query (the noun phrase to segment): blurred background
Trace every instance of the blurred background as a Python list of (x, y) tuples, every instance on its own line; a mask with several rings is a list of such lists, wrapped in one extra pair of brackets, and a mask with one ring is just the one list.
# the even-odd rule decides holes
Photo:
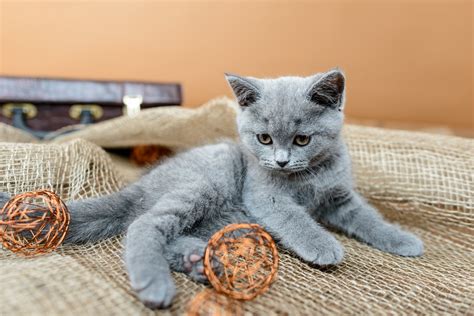
[(155, 1), (149, 0), (111, 1), (105, 0), (85, 1), (20, 1), (0, 0), (0, 75), (31, 76), (89, 79), (179, 82), (183, 85), (184, 106), (195, 107), (218, 95), (232, 95), (223, 77), (224, 72), (263, 77), (286, 75), (308, 75), (338, 66), (347, 73), (347, 97), (346, 112), (349, 121), (372, 125), (408, 129), (418, 129), (474, 137), (473, 71), (473, 1), (444, 0), (272, 1)]

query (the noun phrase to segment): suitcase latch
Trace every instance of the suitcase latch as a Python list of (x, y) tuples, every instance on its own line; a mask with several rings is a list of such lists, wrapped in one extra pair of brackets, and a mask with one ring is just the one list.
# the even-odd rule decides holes
[(13, 126), (20, 129), (30, 133), (39, 138), (44, 138), (48, 132), (44, 131), (39, 131), (33, 130), (27, 125), (27, 120), (35, 118), (38, 112), (36, 106), (30, 103), (8, 103), (3, 105), (2, 109), (2, 113), (4, 117), (10, 118)]
[(77, 104), (71, 106), (69, 112), (70, 117), (76, 120), (80, 120), (80, 124), (90, 124), (100, 119), (103, 115), (103, 110), (101, 106), (94, 104)]
[(27, 119), (31, 119), (37, 116), (37, 109), (33, 104), (29, 103), (8, 103), (3, 105), (2, 109), (2, 113), (4, 117), (11, 118), (14, 116), (16, 112), (20, 112), (21, 110), (22, 115), (26, 116)]
[(125, 116), (126, 115), (132, 117), (138, 115), (141, 110), (141, 105), (143, 101), (143, 96), (139, 94), (136, 95), (125, 95), (123, 98), (124, 107), (123, 111)]

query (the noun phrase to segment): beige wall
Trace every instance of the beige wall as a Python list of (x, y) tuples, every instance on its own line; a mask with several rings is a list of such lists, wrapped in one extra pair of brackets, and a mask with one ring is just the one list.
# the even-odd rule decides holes
[(274, 76), (286, 74), (306, 75), (336, 66), (343, 67), (348, 78), (348, 94), (347, 113), (354, 118), (434, 124), (445, 124), (455, 127), (470, 128), (473, 124), (473, 24), (473, 1), (446, 0), (442, 1), (416, 0), (300, 1), (81, 1), (22, 1), (0, 0), (0, 74), (112, 79), (179, 81), (183, 83), (186, 106), (196, 106), (217, 95), (230, 94), (223, 77), (225, 71), (257, 76)]

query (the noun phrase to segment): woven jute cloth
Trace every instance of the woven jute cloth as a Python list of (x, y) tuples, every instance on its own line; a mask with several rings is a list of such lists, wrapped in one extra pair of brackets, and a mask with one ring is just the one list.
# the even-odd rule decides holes
[(3, 123), (0, 123), (0, 141), (3, 142), (13, 142), (28, 143), (32, 143), (37, 142), (37, 139), (33, 136), (24, 131), (23, 131), (19, 129)]
[[(353, 160), (354, 172), (358, 190), (390, 220), (395, 221), (421, 237), (425, 244), (425, 254), (419, 258), (405, 258), (384, 253), (343, 235), (335, 234), (345, 247), (344, 261), (338, 266), (323, 269), (310, 266), (282, 250), (278, 279), (267, 293), (243, 305), (247, 313), (260, 315), (377, 314), (474, 314), (474, 142), (468, 139), (354, 126), (347, 126), (343, 132)], [(152, 311), (143, 306), (130, 288), (122, 258), (123, 250), (120, 236), (97, 243), (80, 246), (62, 246), (54, 253), (40, 257), (26, 259), (0, 249), (0, 282), (3, 291), (0, 297), (0, 314), (11, 315), (41, 314), (46, 315), (72, 314), (79, 315), (120, 315), (157, 314), (182, 315), (193, 296), (205, 287), (192, 281), (182, 274), (174, 274), (178, 292), (171, 308), (164, 311)], [(14, 194), (37, 189), (49, 189), (59, 193), (63, 199), (79, 199), (106, 194), (117, 190), (124, 185), (120, 174), (106, 152), (96, 145), (84, 140), (64, 140), (61, 144), (38, 144), (0, 143), (0, 191)], [(186, 148), (224, 135), (231, 137), (235, 131), (232, 113), (225, 112), (221, 119), (229, 124), (224, 130), (202, 135), (194, 135), (194, 139), (174, 143), (176, 148)], [(180, 128), (191, 130), (196, 123), (186, 125), (184, 118)], [(130, 136), (128, 145), (139, 143)], [(99, 140), (88, 139), (102, 145)], [(141, 125), (141, 130), (150, 125)]]
[(54, 142), (61, 143), (80, 138), (94, 143), (102, 147), (111, 148), (129, 147), (139, 145), (156, 144), (178, 150), (200, 145), (221, 138), (233, 138), (237, 137), (235, 125), (235, 110), (237, 106), (232, 100), (224, 97), (214, 99), (195, 109), (185, 108), (177, 106), (159, 107), (143, 111), (133, 118), (124, 116), (113, 119), (89, 126), (77, 132), (65, 134), (55, 138)]

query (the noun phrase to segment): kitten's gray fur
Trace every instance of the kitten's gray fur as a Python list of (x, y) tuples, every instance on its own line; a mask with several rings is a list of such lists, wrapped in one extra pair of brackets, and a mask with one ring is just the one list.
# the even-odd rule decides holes
[[(274, 79), (258, 79), (227, 75), (227, 79), (235, 94), (241, 107), (237, 122), (241, 143), (229, 142), (195, 148), (165, 161), (137, 182), (117, 193), (102, 197), (68, 203), (72, 218), (67, 243), (81, 243), (98, 240), (126, 232), (125, 260), (132, 286), (144, 303), (153, 308), (164, 308), (171, 304), (176, 290), (169, 269), (188, 273), (195, 280), (204, 281), (201, 258), (207, 241), (212, 234), (229, 223), (242, 222), (257, 222), (270, 232), (279, 243), (305, 261), (320, 266), (337, 264), (342, 260), (344, 252), (340, 243), (321, 224), (331, 226), (380, 250), (404, 256), (420, 256), (423, 252), (423, 244), (417, 237), (384, 220), (353, 188), (349, 155), (341, 137), (345, 88), (345, 76), (338, 69), (308, 77), (285, 77)], [(311, 136), (308, 145), (300, 146), (294, 143), (296, 135)], [(266, 145), (259, 142), (257, 134), (268, 134), (274, 143)]]

